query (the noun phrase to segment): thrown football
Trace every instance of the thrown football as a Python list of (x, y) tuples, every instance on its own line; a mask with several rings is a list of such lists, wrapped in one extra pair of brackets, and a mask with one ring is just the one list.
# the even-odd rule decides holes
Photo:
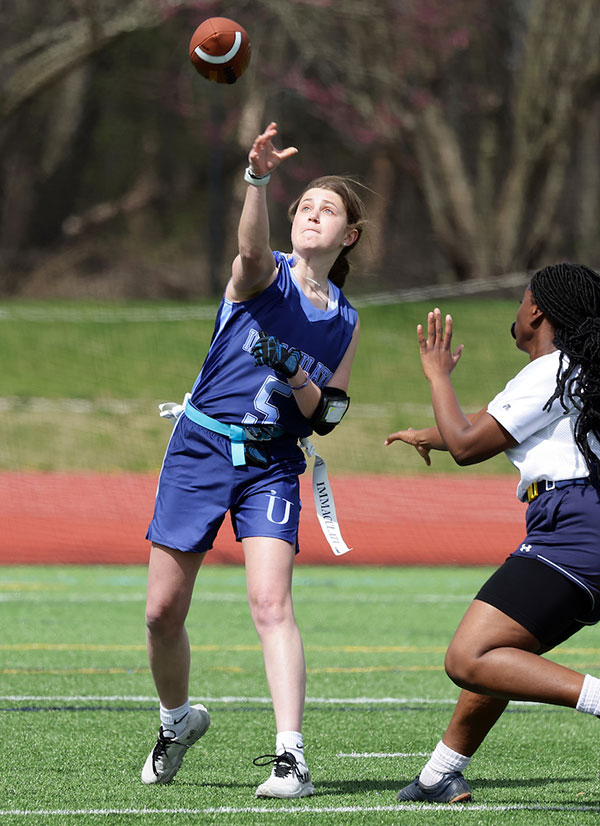
[(214, 82), (225, 84), (234, 84), (246, 69), (250, 61), (251, 47), (249, 36), (243, 27), (231, 19), (219, 17), (207, 18), (197, 27), (192, 36), (189, 48), (191, 62), (202, 76)]

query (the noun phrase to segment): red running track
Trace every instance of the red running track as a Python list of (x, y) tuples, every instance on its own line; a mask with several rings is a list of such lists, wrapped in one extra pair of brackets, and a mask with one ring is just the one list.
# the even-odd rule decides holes
[[(436, 474), (398, 478), (374, 475), (330, 478), (343, 537), (354, 550), (342, 557), (334, 557), (321, 532), (314, 508), (310, 475), (301, 478), (303, 507), (298, 564), (402, 565), (459, 565), (500, 564), (524, 537), (525, 506), (515, 498), (517, 479), (513, 476), (472, 477)], [(0, 472), (0, 522), (4, 539), (0, 545), (0, 564), (80, 563), (84, 564), (147, 563), (148, 544), (144, 537), (151, 515), (157, 478), (156, 474), (98, 474), (26, 472)], [(228, 517), (206, 562), (229, 564), (242, 562), (241, 546), (235, 542)]]

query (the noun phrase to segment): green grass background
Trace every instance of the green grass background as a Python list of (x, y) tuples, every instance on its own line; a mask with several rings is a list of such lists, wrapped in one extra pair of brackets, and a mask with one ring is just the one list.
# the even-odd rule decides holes
[[(273, 751), (274, 727), (271, 705), (251, 699), (268, 697), (261, 654), (246, 603), (244, 571), (236, 567), (207, 567), (200, 573), (188, 623), (193, 652), (191, 692), (211, 710), (211, 729), (186, 758), (173, 784), (165, 787), (143, 787), (138, 775), (157, 734), (157, 702), (145, 654), (143, 626), (145, 571), (142, 567), (37, 567), (0, 568), (0, 673), (2, 677), (0, 712), (4, 742), (0, 808), (1, 823), (37, 824), (280, 824), (468, 824), (534, 826), (596, 823), (600, 813), (598, 773), (598, 722), (572, 710), (532, 704), (512, 704), (479, 750), (466, 773), (475, 798), (471, 806), (413, 809), (396, 803), (395, 793), (418, 773), (426, 757), (341, 758), (342, 753), (429, 753), (445, 730), (458, 690), (443, 673), (443, 653), (463, 612), (490, 569), (301, 567), (295, 573), (294, 600), (306, 650), (308, 679), (304, 732), (307, 756), (316, 787), (315, 797), (297, 801), (256, 800), (253, 792), (269, 771), (252, 766), (252, 758)], [(598, 673), (600, 657), (596, 630), (589, 628), (555, 651), (557, 661), (582, 671)], [(93, 810), (147, 809), (144, 814), (93, 814)], [(358, 700), (327, 705), (309, 698)], [(213, 807), (231, 807), (245, 811), (206, 813)], [(195, 813), (165, 814), (162, 809), (193, 809)], [(391, 807), (390, 811), (362, 811), (367, 807)], [(247, 698), (225, 703), (225, 697)]]
[[(0, 469), (154, 471), (159, 468), (170, 428), (156, 413), (159, 401), (179, 401), (193, 383), (206, 354), (212, 333), (215, 305), (192, 305), (208, 311), (206, 321), (94, 321), (89, 319), (115, 310), (107, 305), (4, 302), (0, 307), (0, 351), (3, 355), (3, 368), (0, 372), (0, 397), (5, 415), (0, 418)], [(361, 339), (350, 384), (351, 406), (342, 426), (324, 440), (314, 437), (332, 473), (425, 473), (425, 465), (412, 449), (397, 444), (385, 449), (382, 444), (389, 432), (409, 426), (427, 426), (433, 422), (428, 385), (422, 374), (415, 331), (435, 301), (361, 308)], [(465, 412), (481, 409), (526, 362), (526, 357), (517, 351), (509, 332), (519, 301), (466, 298), (441, 301), (442, 313), (451, 312), (455, 322), (455, 344), (464, 343), (465, 352), (452, 377)], [(501, 456), (476, 468), (477, 473), (511, 472), (510, 464)], [(191, 305), (124, 305), (118, 305), (119, 313), (185, 308)], [(434, 468), (441, 472), (474, 472), (457, 468), (449, 456), (437, 453)], [(73, 313), (84, 320), (72, 321)]]

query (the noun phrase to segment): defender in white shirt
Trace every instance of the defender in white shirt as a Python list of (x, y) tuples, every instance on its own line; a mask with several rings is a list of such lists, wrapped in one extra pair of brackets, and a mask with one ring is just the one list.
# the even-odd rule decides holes
[(511, 331), (518, 347), (529, 355), (529, 364), (479, 413), (466, 416), (460, 408), (449, 376), (461, 357), (462, 346), (451, 351), (452, 319), (447, 315), (443, 324), (439, 308), (428, 314), (427, 339), (421, 324), (417, 329), (422, 365), (430, 386), (437, 428), (402, 430), (388, 436), (386, 444), (399, 440), (414, 446), (429, 466), (431, 450), (448, 450), (459, 465), (478, 463), (504, 451), (521, 474), (516, 496), (527, 504), (525, 539), (479, 591), (462, 620), (446, 653), (445, 667), (449, 676), (462, 690), (448, 728), (419, 776), (398, 793), (398, 800), (449, 803), (470, 801), (472, 793), (461, 772), (511, 700), (538, 701), (572, 708), (600, 717), (600, 681), (538, 656), (565, 641), (585, 625), (598, 623), (600, 616), (600, 275), (586, 267), (559, 263), (536, 272), (525, 292)]

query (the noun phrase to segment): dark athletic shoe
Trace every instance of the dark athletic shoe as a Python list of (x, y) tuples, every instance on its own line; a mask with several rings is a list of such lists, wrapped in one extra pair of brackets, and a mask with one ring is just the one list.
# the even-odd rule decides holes
[(400, 791), (397, 795), (398, 801), (412, 801), (436, 803), (463, 803), (472, 799), (471, 791), (461, 772), (452, 772), (447, 774), (437, 783), (431, 786), (426, 786), (421, 783), (418, 777), (410, 784)]

